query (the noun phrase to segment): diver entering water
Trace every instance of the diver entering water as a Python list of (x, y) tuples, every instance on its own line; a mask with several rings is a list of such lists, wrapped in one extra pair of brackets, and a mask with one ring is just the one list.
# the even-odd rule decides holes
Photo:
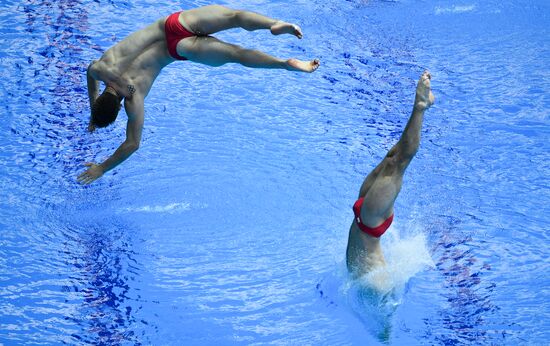
[(361, 186), (358, 199), (353, 206), (354, 219), (350, 227), (346, 255), (347, 268), (354, 276), (359, 277), (373, 270), (386, 265), (379, 239), (390, 226), (393, 220), (394, 210), (394, 203), (401, 189), (403, 177), (406, 169), (415, 155), (419, 148), (424, 112), (434, 103), (435, 99), (431, 91), (431, 74), (426, 70), (418, 81), (412, 113), (404, 130), (398, 142), (390, 149), (385, 157), (367, 176)]
[[(91, 63), (87, 71), (87, 83), (91, 114), (88, 130), (92, 132), (98, 127), (106, 127), (115, 121), (123, 100), (128, 119), (125, 140), (110, 157), (101, 164), (87, 163), (88, 169), (78, 176), (78, 182), (85, 184), (89, 184), (124, 161), (138, 149), (141, 138), (144, 119), (144, 100), (161, 70), (169, 64), (177, 60), (188, 60), (212, 66), (219, 66), (229, 63), (236, 63), (253, 68), (285, 69), (290, 71), (313, 72), (319, 67), (319, 60), (303, 61), (296, 59), (279, 59), (262, 52), (244, 48), (221, 41), (210, 35), (220, 31), (239, 27), (249, 31), (264, 29), (269, 30), (273, 35), (290, 34), (301, 39), (303, 35), (299, 26), (251, 12), (235, 10), (217, 5), (211, 5), (175, 13), (159, 20), (145, 28), (133, 33), (106, 51), (100, 59)], [(103, 81), (106, 86), (102, 94), (98, 96), (99, 81)]]

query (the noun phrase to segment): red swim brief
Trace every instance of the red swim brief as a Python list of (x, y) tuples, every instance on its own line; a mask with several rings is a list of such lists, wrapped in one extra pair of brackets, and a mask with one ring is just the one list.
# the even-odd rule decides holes
[(175, 59), (180, 60), (187, 60), (187, 58), (180, 56), (177, 52), (177, 44), (184, 38), (196, 36), (196, 35), (185, 28), (179, 21), (179, 15), (181, 12), (171, 14), (166, 20), (165, 25), (165, 35), (169, 54)]
[(353, 209), (355, 217), (355, 221), (360, 229), (362, 231), (367, 234), (372, 236), (378, 238), (383, 235), (390, 226), (393, 220), (393, 214), (381, 224), (379, 226), (372, 228), (365, 225), (361, 220), (360, 211), (364, 201), (364, 197), (360, 197), (354, 204)]

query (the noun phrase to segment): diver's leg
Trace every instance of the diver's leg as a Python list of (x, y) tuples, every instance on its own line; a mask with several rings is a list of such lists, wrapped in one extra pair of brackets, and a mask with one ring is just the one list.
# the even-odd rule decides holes
[(239, 27), (249, 31), (264, 29), (269, 29), (274, 35), (285, 34), (291, 34), (301, 38), (302, 34), (301, 30), (297, 25), (273, 19), (257, 13), (232, 9), (218, 5), (211, 5), (188, 10), (183, 12), (183, 20), (190, 28), (194, 32), (199, 35), (209, 35), (220, 31)]
[(393, 213), (393, 205), (396, 198), (401, 189), (403, 176), (406, 169), (415, 155), (419, 147), (424, 113), (434, 102), (434, 97), (431, 91), (430, 84), (431, 75), (426, 70), (422, 75), (417, 85), (416, 94), (412, 114), (397, 144), (392, 147), (383, 160), (366, 178), (363, 183), (360, 190), (360, 197), (367, 195), (361, 211), (361, 215), (367, 226), (374, 227), (378, 225)]
[(412, 114), (403, 132), (399, 141), (396, 145), (397, 160), (402, 171), (404, 171), (418, 150), (420, 142), (422, 122), (425, 111), (427, 109), (434, 103), (435, 99), (431, 91), (431, 74), (425, 70), (417, 84), (415, 99)]
[[(420, 133), (425, 110), (434, 103), (434, 98), (430, 88), (430, 75), (426, 70), (418, 82), (412, 114), (398, 143), (393, 146), (382, 161), (366, 178), (361, 187), (359, 197), (365, 197), (361, 210), (361, 220), (367, 227), (376, 227), (393, 214), (394, 202), (400, 191), (405, 170), (418, 150), (420, 139)], [(355, 276), (360, 276), (374, 268), (384, 265), (385, 261), (380, 242), (380, 238), (376, 238), (360, 231), (357, 226), (352, 226), (350, 230), (346, 254), (348, 268)], [(374, 279), (374, 284), (383, 287), (385, 278)]]
[(201, 63), (212, 66), (220, 66), (226, 63), (238, 63), (248, 67), (255, 68), (285, 69), (293, 71), (312, 72), (319, 66), (318, 60), (315, 60), (307, 62), (294, 59), (283, 60), (259, 51), (250, 49), (246, 49), (239, 46), (227, 43), (210, 36), (205, 37), (191, 37), (181, 40), (177, 46), (177, 52), (182, 56), (192, 61)]

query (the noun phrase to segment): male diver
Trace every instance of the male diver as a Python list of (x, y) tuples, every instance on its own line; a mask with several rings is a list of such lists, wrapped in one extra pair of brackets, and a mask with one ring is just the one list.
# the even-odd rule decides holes
[[(91, 62), (87, 71), (87, 83), (91, 113), (88, 129), (91, 133), (98, 127), (105, 127), (114, 122), (121, 107), (122, 99), (128, 117), (125, 140), (109, 158), (100, 164), (86, 163), (88, 169), (77, 177), (81, 184), (89, 184), (124, 161), (138, 149), (141, 139), (144, 116), (144, 100), (151, 88), (154, 81), (164, 67), (177, 60), (188, 60), (212, 66), (220, 66), (227, 63), (237, 63), (253, 68), (285, 69), (290, 71), (313, 72), (319, 67), (319, 60), (303, 61), (296, 59), (279, 59), (259, 51), (244, 48), (219, 40), (209, 35), (223, 30), (239, 27), (249, 31), (264, 29), (269, 29), (273, 35), (290, 34), (302, 39), (302, 32), (298, 25), (269, 18), (252, 12), (235, 10), (217, 5), (212, 5), (179, 12), (158, 20), (149, 26), (130, 35), (104, 53), (100, 60)], [(106, 86), (102, 94), (98, 96), (99, 81), (103, 81)]]
[(355, 216), (350, 228), (346, 253), (348, 269), (354, 277), (360, 277), (372, 270), (385, 266), (385, 262), (380, 243), (380, 238), (391, 225), (394, 215), (394, 203), (401, 189), (403, 177), (406, 169), (415, 155), (419, 148), (424, 112), (434, 103), (435, 99), (431, 91), (431, 74), (426, 70), (418, 81), (412, 114), (398, 142), (389, 151), (383, 160), (366, 177), (359, 191), (359, 197), (352, 208)]

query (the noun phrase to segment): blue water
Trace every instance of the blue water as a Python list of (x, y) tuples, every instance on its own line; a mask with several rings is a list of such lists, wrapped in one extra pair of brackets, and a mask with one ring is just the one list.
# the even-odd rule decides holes
[[(221, 1), (227, 6), (257, 11), (302, 25), (304, 40), (233, 30), (217, 35), (221, 39), (283, 57), (320, 58), (323, 66), (312, 75), (275, 71), (250, 70), (233, 64), (213, 69), (187, 62), (173, 63), (162, 72), (147, 99), (144, 134), (140, 151), (88, 188), (75, 183), (84, 162), (105, 160), (124, 139), (124, 113), (113, 127), (90, 135), (85, 131), (89, 112), (84, 78), (87, 64), (129, 33), (175, 10), (208, 4), (204, 1), (23, 0), (0, 2), (0, 344), (84, 344), (223, 345), (232, 344), (319, 345), (546, 345), (550, 337), (550, 280), (548, 240), (550, 233), (550, 118), (550, 3), (546, 1), (292, 1)], [(369, 291), (369, 277), (353, 282), (345, 272), (345, 251), (352, 204), (362, 180), (397, 140), (410, 113), (416, 79), (426, 67), (432, 72), (436, 104), (426, 114), (420, 151), (408, 170), (397, 202), (394, 224), (382, 241), (390, 264), (390, 293), (382, 296)]]

